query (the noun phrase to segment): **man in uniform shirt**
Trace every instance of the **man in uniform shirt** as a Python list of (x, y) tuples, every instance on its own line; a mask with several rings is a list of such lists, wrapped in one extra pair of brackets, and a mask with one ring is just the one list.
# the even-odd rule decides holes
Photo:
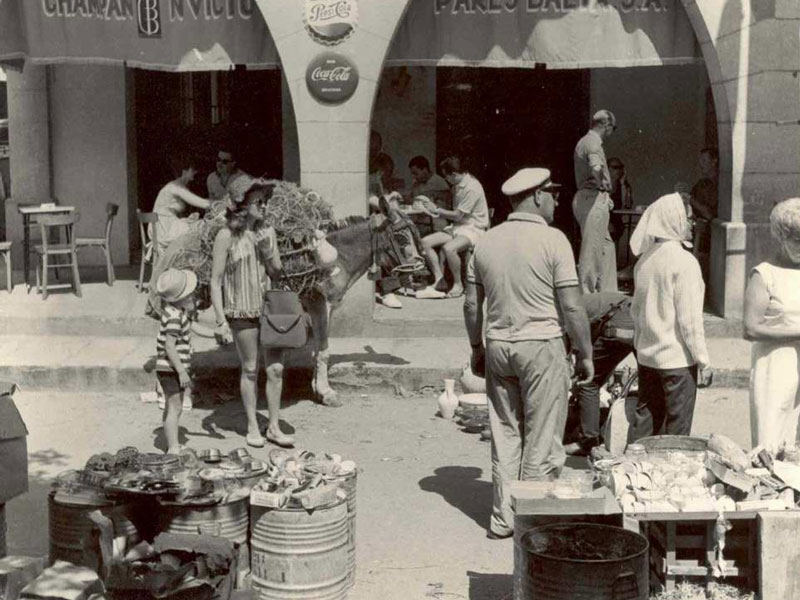
[[(525, 168), (503, 183), (502, 190), (510, 199), (514, 211), (506, 222), (492, 229), (478, 241), (468, 270), (466, 299), (464, 307), (465, 321), (473, 351), (473, 367), (478, 373), (485, 361), (492, 441), (493, 509), (487, 536), (492, 539), (507, 537), (513, 534), (513, 512), (510, 505), (510, 483), (515, 480), (549, 479), (559, 474), (566, 460), (562, 439), (566, 422), (570, 381), (570, 367), (564, 341), (565, 331), (577, 351), (579, 384), (591, 381), (594, 374), (589, 322), (582, 304), (572, 249), (565, 235), (557, 229), (550, 227), (557, 201), (549, 170), (540, 168)], [(484, 300), (486, 304), (486, 349), (482, 341)]]
[(223, 148), (218, 151), (216, 162), (216, 170), (207, 176), (207, 183), (208, 195), (210, 200), (221, 200), (226, 196), (229, 185), (235, 180), (248, 174), (238, 168), (232, 152)]
[(616, 128), (615, 116), (609, 111), (600, 109), (593, 117), (590, 130), (577, 143), (574, 153), (574, 168), (577, 191), (572, 204), (573, 214), (580, 227), (582, 237), (578, 265), (581, 286), (584, 293), (604, 291), (617, 292), (616, 252), (614, 243), (609, 231), (609, 219), (613, 204), (608, 194), (613, 188), (603, 147), (603, 140), (607, 139)]

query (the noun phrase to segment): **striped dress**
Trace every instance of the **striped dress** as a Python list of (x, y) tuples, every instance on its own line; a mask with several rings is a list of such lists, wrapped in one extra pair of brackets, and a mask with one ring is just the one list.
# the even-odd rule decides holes
[(246, 231), (240, 236), (234, 237), (228, 252), (226, 267), (223, 277), (223, 303), (225, 315), (228, 319), (241, 318), (246, 319), (259, 318), (261, 314), (264, 294), (269, 285), (263, 262), (272, 258), (276, 248), (275, 230), (270, 229), (267, 235), (258, 241), (253, 231)]
[(165, 372), (178, 372), (171, 363), (166, 353), (166, 342), (167, 336), (174, 336), (176, 348), (186, 373), (190, 372), (191, 366), (192, 351), (190, 342), (191, 324), (187, 312), (164, 302), (159, 331), (156, 340), (156, 371)]

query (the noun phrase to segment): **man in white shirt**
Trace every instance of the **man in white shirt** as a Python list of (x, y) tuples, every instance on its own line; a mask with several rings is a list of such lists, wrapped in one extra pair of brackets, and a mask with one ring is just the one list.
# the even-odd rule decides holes
[[(529, 168), (520, 171), (503, 184), (502, 190), (510, 199), (514, 211), (505, 223), (491, 230), (478, 241), (468, 269), (464, 317), (471, 345), (473, 370), (480, 374), (485, 363), (492, 441), (493, 509), (487, 536), (491, 539), (510, 537), (513, 532), (513, 512), (510, 505), (510, 483), (515, 480), (546, 480), (557, 476), (563, 467), (566, 457), (562, 441), (567, 416), (570, 370), (564, 339), (565, 332), (578, 352), (578, 384), (588, 383), (594, 376), (589, 322), (582, 304), (572, 249), (565, 235), (550, 225), (557, 202), (557, 185), (551, 182), (549, 169)], [(484, 301), (486, 305), (485, 351), (482, 339)]]
[(226, 195), (229, 187), (232, 182), (241, 177), (247, 175), (245, 172), (238, 168), (233, 153), (225, 149), (220, 149), (217, 155), (215, 171), (209, 174), (207, 178), (207, 183), (208, 195), (210, 200), (222, 200)]
[(461, 274), (461, 262), (460, 253), (473, 247), (490, 226), (488, 203), (481, 183), (463, 168), (459, 157), (451, 156), (440, 162), (440, 169), (444, 178), (453, 190), (453, 210), (438, 207), (431, 200), (425, 203), (428, 211), (435, 217), (443, 218), (450, 223), (443, 231), (436, 232), (423, 238), (422, 242), (428, 265), (434, 277), (433, 291), (443, 292), (446, 285), (442, 266), (439, 261), (438, 249), (442, 248), (453, 277), (453, 287), (446, 296), (451, 298), (463, 296), (464, 290)]

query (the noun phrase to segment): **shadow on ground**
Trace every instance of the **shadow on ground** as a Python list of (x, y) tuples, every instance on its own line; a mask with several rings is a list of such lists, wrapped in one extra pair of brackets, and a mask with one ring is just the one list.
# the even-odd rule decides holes
[(488, 529), (492, 503), (492, 483), (480, 480), (483, 470), (477, 467), (450, 466), (436, 468), (433, 475), (419, 480), (419, 487), (424, 491), (440, 494), (444, 500), (477, 523), (482, 529)]
[(498, 574), (480, 573), (472, 571), (467, 571), (467, 575), (469, 582), (469, 600), (510, 600), (513, 595), (513, 576), (508, 574)]
[(407, 360), (387, 353), (377, 353), (372, 346), (364, 346), (365, 352), (359, 353), (341, 354), (331, 355), (330, 360), (330, 366), (343, 363), (364, 364), (394, 365), (394, 366), (411, 364)]

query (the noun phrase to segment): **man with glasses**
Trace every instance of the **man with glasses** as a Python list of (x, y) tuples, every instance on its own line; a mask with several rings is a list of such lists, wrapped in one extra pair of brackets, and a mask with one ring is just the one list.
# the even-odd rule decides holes
[(574, 153), (574, 168), (577, 191), (572, 203), (573, 213), (579, 225), (582, 236), (578, 268), (581, 287), (584, 293), (617, 291), (616, 253), (614, 243), (609, 231), (609, 219), (613, 204), (609, 194), (612, 190), (612, 183), (602, 142), (609, 137), (616, 128), (615, 116), (609, 110), (600, 110), (593, 115), (591, 129), (578, 141)]
[[(493, 510), (487, 535), (491, 540), (513, 535), (513, 512), (510, 502), (510, 485), (513, 480), (545, 480), (557, 477), (567, 460), (562, 441), (567, 416), (570, 369), (564, 339), (565, 332), (578, 354), (577, 377), (579, 385), (590, 382), (594, 375), (589, 321), (582, 303), (572, 249), (565, 235), (551, 225), (557, 203), (557, 185), (551, 181), (549, 169), (525, 167), (503, 184), (502, 193), (509, 197), (513, 211), (506, 222), (490, 230), (477, 241), (468, 269), (464, 316), (472, 351), (471, 365), (475, 373), (486, 373), (492, 441)], [(485, 351), (483, 342), (484, 302), (486, 306)]]
[(207, 182), (208, 195), (210, 200), (222, 200), (226, 195), (229, 187), (232, 182), (241, 177), (247, 175), (245, 172), (238, 168), (232, 152), (223, 148), (218, 151), (216, 162), (216, 170), (208, 175)]

